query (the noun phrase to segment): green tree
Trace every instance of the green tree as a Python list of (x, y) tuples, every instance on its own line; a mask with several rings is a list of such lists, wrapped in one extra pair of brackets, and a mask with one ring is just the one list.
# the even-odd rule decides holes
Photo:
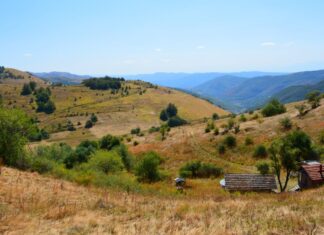
[(93, 127), (93, 124), (91, 120), (87, 120), (85, 125), (85, 129), (86, 127), (88, 129)]
[(224, 140), (224, 143), (227, 147), (231, 148), (235, 147), (237, 143), (236, 142), (236, 138), (234, 136), (230, 135), (226, 136)]
[(168, 120), (168, 116), (166, 110), (162, 110), (160, 114), (160, 119), (163, 121), (167, 121)]
[(90, 119), (92, 122), (92, 123), (96, 123), (98, 120), (97, 116), (93, 113), (92, 112)]
[(267, 150), (265, 146), (263, 145), (258, 145), (255, 149), (253, 156), (253, 157), (258, 158), (262, 158), (267, 156)]
[(281, 126), (284, 130), (289, 130), (291, 129), (293, 124), (292, 123), (292, 122), (289, 117), (284, 117), (286, 118), (283, 118), (279, 121)]
[(29, 84), (24, 84), (21, 92), (21, 95), (26, 96), (31, 94), (32, 92), (31, 88)]
[[(307, 134), (300, 130), (296, 130), (277, 140), (272, 143), (270, 149), (269, 147), (270, 158), (272, 162), (272, 167), (278, 179), (281, 191), (285, 191), (291, 174), (295, 170), (296, 170), (299, 163), (304, 160), (318, 160), (319, 156), (314, 148), (313, 148), (311, 140)], [(281, 180), (281, 173), (285, 171), (284, 181)]]
[(217, 113), (213, 113), (212, 115), (212, 119), (215, 120), (219, 119), (219, 115)]
[(33, 81), (29, 82), (30, 89), (33, 91), (34, 91), (37, 85), (37, 83)]
[(166, 112), (169, 118), (176, 116), (178, 111), (176, 106), (174, 104), (170, 103), (169, 103), (166, 109)]
[(286, 111), (286, 109), (283, 104), (281, 104), (278, 100), (274, 99), (273, 98), (261, 111), (262, 115), (266, 117), (273, 116), (278, 114), (285, 113)]
[(304, 116), (306, 112), (305, 113), (306, 107), (304, 104), (299, 104), (301, 105), (297, 105), (294, 107), (298, 110), (299, 116), (300, 117)]
[(307, 98), (309, 103), (310, 103), (312, 108), (314, 109), (318, 107), (319, 105), (320, 107), (320, 101), (321, 97), (320, 94), (322, 94), (318, 91), (313, 91), (311, 92), (306, 95), (306, 99)]
[(34, 131), (35, 127), (31, 122), (30, 118), (23, 112), (19, 110), (13, 109), (6, 109), (0, 108), (0, 158), (2, 158), (5, 164), (10, 166), (23, 167), (25, 154), (24, 148), (28, 141), (28, 136)]
[(119, 138), (111, 135), (107, 135), (103, 137), (102, 137), (99, 143), (100, 148), (103, 149), (110, 150), (114, 148), (115, 147), (120, 145), (120, 141)]
[(137, 164), (135, 168), (135, 174), (137, 177), (139, 181), (145, 182), (149, 182), (149, 183), (157, 181), (161, 179), (161, 175), (158, 168), (161, 162), (161, 159), (159, 155), (153, 152), (150, 152), (145, 154), (142, 158)]
[(270, 170), (270, 165), (266, 162), (261, 162), (256, 165), (257, 169), (258, 170), (260, 174), (265, 175), (265, 174), (269, 174)]

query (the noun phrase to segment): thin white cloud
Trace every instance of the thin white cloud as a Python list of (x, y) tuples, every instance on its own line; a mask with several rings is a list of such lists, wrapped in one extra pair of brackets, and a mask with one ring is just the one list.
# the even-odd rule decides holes
[(205, 46), (201, 45), (199, 45), (195, 48), (200, 50), (202, 49), (205, 49)]
[(260, 45), (264, 47), (272, 47), (276, 46), (276, 43), (274, 42), (269, 42), (271, 41), (267, 42), (262, 42)]
[(161, 52), (163, 50), (160, 48), (155, 48), (156, 53), (157, 52)]
[(32, 53), (24, 53), (23, 56), (26, 57), (32, 57), (33, 56)]

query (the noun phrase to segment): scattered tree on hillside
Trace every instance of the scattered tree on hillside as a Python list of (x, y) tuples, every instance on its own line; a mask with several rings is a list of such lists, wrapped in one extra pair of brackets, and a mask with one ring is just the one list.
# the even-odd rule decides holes
[(306, 99), (307, 97), (308, 101), (312, 108), (313, 109), (318, 108), (316, 107), (320, 106), (321, 94), (319, 91), (313, 91), (308, 94), (307, 93)]
[(36, 89), (37, 85), (37, 83), (33, 81), (29, 82), (30, 89), (33, 91)]
[(219, 115), (217, 113), (213, 113), (212, 118), (214, 120), (218, 120), (219, 119)]
[(88, 129), (93, 127), (93, 124), (91, 120), (87, 120), (85, 124), (85, 128), (87, 128)]
[(259, 173), (263, 175), (271, 173), (270, 172), (270, 165), (266, 162), (261, 162), (256, 165), (257, 169), (259, 172)]
[(148, 152), (150, 153), (147, 153), (140, 159), (136, 165), (135, 170), (135, 174), (137, 177), (139, 181), (151, 183), (157, 181), (161, 179), (161, 174), (158, 168), (161, 163), (161, 157), (157, 154), (153, 152)]
[(301, 105), (297, 105), (294, 107), (298, 110), (299, 116), (300, 117), (304, 116), (306, 113), (306, 106), (303, 104), (299, 104)]
[(44, 88), (42, 87), (36, 90), (35, 91), (36, 100), (37, 106), (38, 106), (36, 111), (39, 112), (45, 112), (46, 114), (50, 114), (54, 112), (56, 109), (54, 102), (50, 100), (51, 92), (49, 88)]
[(19, 110), (13, 109), (8, 109), (0, 108), (0, 157), (6, 165), (24, 168), (25, 146), (28, 141), (28, 136), (33, 132), (35, 127), (25, 113)]
[(32, 92), (32, 90), (29, 84), (25, 83), (27, 84), (24, 84), (21, 92), (21, 95), (26, 96), (31, 94)]
[(98, 120), (97, 116), (93, 113), (92, 112), (90, 119), (92, 123), (96, 123)]
[(96, 90), (119, 90), (121, 87), (121, 82), (126, 80), (123, 78), (116, 78), (105, 76), (107, 77), (99, 78), (93, 78), (87, 79), (82, 82), (82, 84), (91, 89)]
[(163, 121), (167, 121), (167, 125), (170, 127), (174, 127), (186, 124), (188, 122), (177, 115), (178, 111), (176, 106), (174, 104), (170, 103), (169, 103), (166, 109), (162, 110), (160, 114), (160, 119)]
[(184, 166), (181, 167), (179, 171), (179, 175), (182, 177), (195, 178), (200, 178), (219, 177), (222, 173), (223, 175), (223, 169), (216, 166), (210, 163), (206, 163), (199, 161), (194, 161), (186, 163)]
[(262, 115), (266, 117), (268, 117), (283, 113), (287, 112), (286, 111), (286, 109), (283, 104), (281, 104), (278, 100), (274, 99), (273, 98), (261, 111)]
[[(313, 147), (310, 139), (308, 135), (302, 131), (296, 130), (279, 139), (274, 141), (269, 149), (270, 157), (272, 163), (272, 167), (277, 177), (280, 187), (281, 192), (285, 191), (292, 172), (296, 170), (299, 163), (304, 160), (318, 160), (319, 156)], [(284, 181), (282, 181), (281, 172), (285, 172)]]
[(291, 119), (289, 117), (285, 117), (283, 118), (279, 121), (279, 122), (281, 126), (284, 130), (289, 130), (291, 129), (293, 124), (292, 123)]

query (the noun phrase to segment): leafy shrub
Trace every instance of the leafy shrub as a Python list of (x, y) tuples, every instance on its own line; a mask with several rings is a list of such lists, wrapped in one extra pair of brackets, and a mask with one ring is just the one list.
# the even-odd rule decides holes
[(217, 113), (213, 113), (212, 116), (213, 121), (214, 120), (218, 120), (219, 119), (219, 115)]
[(309, 104), (311, 104), (312, 109), (313, 109), (317, 108), (320, 104), (320, 100), (321, 98), (320, 94), (322, 94), (318, 91), (313, 91), (309, 93), (306, 96), (306, 97), (308, 100)]
[(251, 145), (254, 143), (253, 139), (250, 137), (246, 137), (245, 140), (245, 144), (246, 146)]
[(149, 183), (157, 181), (161, 179), (161, 175), (158, 168), (161, 162), (161, 159), (159, 155), (153, 152), (150, 152), (143, 155), (136, 165), (135, 170), (135, 174), (137, 177), (139, 181), (145, 182), (149, 182)]
[(160, 127), (157, 127), (153, 126), (149, 129), (149, 133), (158, 132), (160, 131)]
[(265, 175), (265, 174), (269, 174), (270, 170), (270, 165), (266, 162), (261, 162), (256, 165), (256, 166), (260, 174)]
[(133, 129), (132, 128), (131, 133), (133, 135), (139, 135), (141, 133), (141, 129), (138, 127)]
[(53, 167), (54, 169), (55, 162), (43, 157), (37, 157), (32, 159), (31, 168), (32, 171), (35, 171), (41, 174), (43, 174), (52, 171)]
[(261, 112), (264, 117), (268, 117), (280, 114), (286, 112), (286, 110), (285, 106), (278, 101), (279, 100), (273, 99), (261, 110)]
[(132, 155), (129, 153), (125, 145), (121, 144), (117, 149), (116, 147), (116, 151), (119, 155), (121, 159), (126, 170), (129, 171), (132, 169), (134, 162)]
[(173, 127), (180, 126), (188, 123), (187, 122), (187, 121), (183, 119), (178, 116), (176, 116), (169, 118), (169, 119), (167, 123), (169, 127)]
[(183, 167), (180, 168), (179, 173), (181, 177), (196, 178), (203, 178), (216, 177), (220, 176), (223, 172), (223, 169), (217, 167), (212, 164), (208, 163), (203, 163), (199, 161), (194, 161), (186, 163)]
[(263, 145), (258, 145), (255, 149), (253, 156), (253, 157), (258, 158), (266, 157), (267, 155), (267, 150), (265, 146)]
[(90, 119), (92, 123), (96, 123), (98, 120), (97, 116), (93, 113), (92, 112)]
[(301, 105), (297, 105), (294, 107), (298, 110), (299, 114), (300, 117), (304, 116), (306, 113), (306, 106), (303, 104), (299, 104)]
[(133, 144), (133, 146), (136, 146), (140, 143), (138, 141), (134, 141)]
[(174, 104), (170, 103), (169, 103), (165, 111), (166, 111), (166, 112), (168, 116), (168, 118), (171, 118), (176, 116), (178, 111), (176, 106)]
[(219, 130), (216, 126), (214, 130), (214, 135), (219, 135)]
[(119, 138), (111, 135), (107, 135), (103, 137), (102, 137), (100, 141), (100, 145), (99, 143), (101, 149), (111, 150), (112, 149), (115, 147), (120, 145), (120, 142)]
[(281, 127), (285, 130), (290, 130), (292, 127), (292, 122), (289, 117), (286, 117), (282, 119), (281, 118), (280, 123)]
[(32, 92), (32, 90), (29, 84), (24, 84), (21, 92), (21, 95), (26, 96), (31, 94)]
[(93, 124), (91, 120), (87, 120), (85, 125), (85, 129), (86, 127), (88, 129), (93, 127)]
[(242, 122), (246, 122), (247, 120), (247, 119), (244, 114), (241, 114), (240, 117), (239, 121), (240, 120)]
[(226, 146), (230, 148), (231, 148), (235, 147), (237, 143), (236, 142), (236, 138), (234, 136), (230, 135), (229, 135), (225, 137), (224, 141), (223, 141)]
[(166, 111), (167, 110), (162, 110), (160, 114), (160, 119), (163, 121), (167, 121), (168, 119), (168, 115)]
[(218, 146), (218, 153), (220, 154), (224, 154), (226, 152), (226, 148), (225, 145), (221, 144), (219, 145)]
[(112, 152), (102, 151), (98, 151), (90, 158), (89, 162), (82, 166), (81, 167), (89, 168), (105, 173), (105, 174), (110, 173), (121, 171), (124, 167), (124, 166), (120, 157), (117, 152), (113, 151)]

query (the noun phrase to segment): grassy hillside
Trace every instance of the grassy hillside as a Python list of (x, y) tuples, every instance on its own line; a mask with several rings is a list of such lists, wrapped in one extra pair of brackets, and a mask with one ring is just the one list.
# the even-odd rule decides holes
[[(159, 114), (162, 109), (166, 107), (169, 102), (173, 103), (178, 107), (180, 116), (189, 121), (210, 117), (213, 113), (217, 113), (221, 116), (229, 113), (203, 100), (182, 92), (161, 87), (156, 87), (144, 82), (132, 81), (122, 83), (124, 87), (130, 87), (128, 96), (122, 93), (112, 94), (110, 90), (103, 91), (93, 90), (81, 85), (67, 86), (50, 86), (52, 93), (51, 98), (55, 104), (56, 110), (53, 114), (35, 113), (36, 105), (35, 101), (31, 102), (31, 99), (35, 99), (33, 95), (25, 96), (20, 95), (23, 84), (32, 80), (37, 82), (40, 86), (46, 86), (45, 82), (27, 73), (11, 70), (22, 75), (25, 79), (13, 80), (8, 79), (0, 85), (0, 93), (3, 97), (5, 107), (15, 107), (22, 108), (30, 115), (38, 118), (40, 127), (54, 133), (49, 141), (66, 141), (73, 144), (78, 143), (81, 139), (94, 138), (98, 138), (109, 133), (116, 135), (121, 135), (129, 133), (131, 129), (138, 127), (144, 130), (148, 129), (152, 126), (156, 126), (160, 125)], [(93, 112), (98, 116), (98, 123), (90, 130), (83, 127)], [(66, 125), (69, 119), (77, 129), (75, 132), (62, 132), (58, 131), (58, 125)]]
[(0, 233), (19, 234), (168, 234), (283, 234), (323, 234), (324, 188), (310, 190), (302, 193), (288, 194), (230, 194), (225, 192), (211, 196), (202, 195), (194, 199), (181, 194), (176, 197), (155, 197), (117, 191), (78, 186), (75, 184), (38, 175), (34, 173), (21, 172), (8, 168), (4, 168), (0, 177), (1, 192), (0, 197)]

